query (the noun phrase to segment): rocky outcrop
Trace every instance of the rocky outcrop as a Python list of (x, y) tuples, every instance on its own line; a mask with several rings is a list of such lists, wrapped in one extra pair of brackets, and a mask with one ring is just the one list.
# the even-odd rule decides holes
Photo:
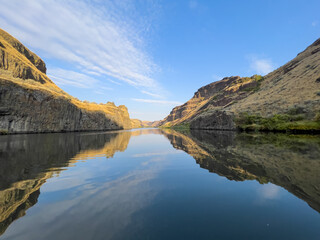
[[(33, 53), (23, 45), (23, 44), (6, 32), (4, 30), (0, 29), (0, 35), (2, 39), (3, 39), (9, 44), (16, 50), (29, 60), (38, 70), (45, 74), (46, 74), (46, 66), (43, 60)], [(5, 48), (5, 43), (0, 43), (0, 47)]]
[(131, 122), (127, 108), (121, 104), (118, 108), (114, 103), (98, 104), (80, 101), (64, 92), (49, 79), (46, 74), (46, 65), (40, 58), (25, 47), (17, 40), (4, 31), (0, 29), (0, 131), (2, 133), (53, 132), (78, 131), (91, 131), (121, 129), (128, 129), (132, 127)]
[(46, 76), (46, 66), (43, 60), (33, 53), (28, 49), (20, 42), (4, 31), (0, 28), (0, 69), (7, 71), (11, 73), (12, 77), (16, 78), (27, 79), (32, 79), (39, 82), (43, 83), (52, 81)]
[[(166, 118), (159, 123), (160, 126), (172, 126), (184, 123), (190, 123), (194, 119), (201, 114), (205, 115), (201, 119), (208, 119), (209, 112), (216, 113), (217, 111), (246, 97), (259, 86), (262, 79), (260, 76), (255, 75), (250, 78), (242, 78), (238, 76), (228, 77), (225, 78), (220, 81), (212, 83), (200, 88), (189, 101), (182, 105), (174, 108)], [(200, 121), (198, 119), (193, 123), (193, 127), (196, 127), (195, 123)], [(223, 128), (222, 125), (219, 129)], [(215, 123), (210, 125), (216, 125)]]
[(36, 90), (28, 90), (10, 82), (2, 82), (0, 92), (0, 100), (2, 107), (0, 114), (0, 129), (5, 130), (9, 133), (24, 132), (54, 132), (98, 130), (106, 130), (127, 128), (131, 128), (131, 123), (126, 108), (120, 107), (113, 112), (113, 116), (108, 117), (103, 111), (92, 111), (78, 107), (69, 100), (63, 97), (52, 95), (44, 91)]
[(192, 129), (196, 129), (217, 130), (235, 130), (236, 126), (234, 122), (234, 118), (233, 114), (228, 112), (222, 111), (215, 111), (213, 110), (195, 117), (190, 123), (190, 128)]
[[(230, 123), (225, 123), (221, 122), (221, 116), (229, 115), (235, 115), (234, 119), (244, 113), (251, 115), (257, 115), (264, 118), (271, 118), (278, 114), (287, 114), (297, 109), (304, 110), (301, 114), (290, 119), (300, 118), (300, 120), (311, 122), (320, 117), (320, 113), (320, 74), (320, 38), (291, 61), (274, 71), (263, 77), (257, 75), (250, 77), (228, 77), (200, 88), (189, 101), (182, 105), (174, 108), (166, 118), (159, 123), (160, 126), (169, 127), (182, 124), (189, 124), (194, 128), (202, 129), (213, 125), (213, 129), (223, 129), (232, 130), (237, 125), (236, 122)], [(320, 123), (311, 123), (307, 128), (313, 130), (320, 130)], [(300, 123), (290, 127), (294, 129), (305, 123)], [(232, 120), (227, 118), (226, 121)]]

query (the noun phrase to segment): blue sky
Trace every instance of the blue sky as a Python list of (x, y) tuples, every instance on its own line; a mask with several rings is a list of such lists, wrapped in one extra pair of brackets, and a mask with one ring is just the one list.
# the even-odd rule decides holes
[(58, 86), (79, 99), (93, 101), (97, 103), (111, 101), (118, 105), (127, 105), (131, 118), (138, 118), (144, 120), (156, 120), (163, 119), (173, 107), (181, 104), (190, 99), (198, 88), (227, 76), (250, 76), (254, 74), (266, 74), (289, 61), (320, 37), (320, 0), (255, 0), (233, 1), (229, 0), (203, 1), (198, 0), (182, 1), (123, 0), (119, 1), (85, 0), (70, 1), (54, 0), (30, 0), (26, 1), (12, 0), (0, 0), (0, 27), (9, 32), (42, 58), (47, 64), (47, 73)]

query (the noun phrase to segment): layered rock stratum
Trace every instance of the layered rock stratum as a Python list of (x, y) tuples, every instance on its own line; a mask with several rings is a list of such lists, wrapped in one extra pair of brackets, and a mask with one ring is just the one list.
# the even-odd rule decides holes
[(187, 125), (191, 128), (198, 129), (234, 130), (242, 124), (253, 125), (263, 125), (265, 129), (274, 127), (281, 130), (298, 128), (316, 129), (320, 129), (320, 108), (320, 38), (304, 51), (298, 54), (296, 58), (279, 68), (265, 76), (255, 75), (251, 77), (242, 77), (236, 76), (223, 78), (222, 80), (211, 83), (199, 89), (190, 100), (180, 106), (175, 107), (166, 118), (159, 122), (159, 126), (169, 127), (179, 125)]
[(2, 29), (0, 29), (0, 132), (5, 133), (53, 132), (76, 131), (126, 129), (132, 128), (132, 125), (127, 108), (123, 105), (117, 106), (111, 102), (104, 104), (89, 103), (88, 101), (83, 102), (71, 96), (58, 87), (46, 74), (46, 66), (43, 60), (27, 48), (20, 42)]

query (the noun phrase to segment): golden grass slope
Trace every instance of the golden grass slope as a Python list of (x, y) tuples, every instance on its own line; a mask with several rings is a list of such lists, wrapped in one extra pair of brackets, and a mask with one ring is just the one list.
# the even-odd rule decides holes
[(286, 114), (294, 109), (299, 109), (304, 116), (304, 120), (308, 121), (316, 119), (320, 116), (320, 38), (291, 61), (264, 77), (257, 75), (250, 77), (228, 77), (200, 88), (189, 101), (182, 105), (174, 108), (166, 118), (160, 121), (159, 125), (165, 127), (169, 127), (177, 125), (187, 125), (200, 116), (204, 116), (208, 123), (210, 118), (214, 118), (213, 113), (217, 111), (221, 111), (226, 112), (231, 115), (238, 115), (244, 113), (251, 115), (258, 115), (265, 118), (273, 116), (277, 114)]
[(230, 110), (236, 112), (258, 112), (263, 116), (269, 116), (278, 113), (283, 113), (292, 108), (299, 107), (316, 112), (320, 111), (320, 38), (291, 61), (276, 70), (265, 76), (263, 81), (259, 90), (246, 98), (241, 100), (229, 107)]

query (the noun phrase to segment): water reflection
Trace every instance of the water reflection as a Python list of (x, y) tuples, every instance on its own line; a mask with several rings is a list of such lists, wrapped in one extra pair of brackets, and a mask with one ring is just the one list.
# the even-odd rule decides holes
[[(66, 168), (71, 166), (80, 160), (86, 160), (102, 156), (108, 158), (112, 158), (117, 151), (125, 152), (131, 136), (138, 136), (144, 134), (161, 134), (160, 130), (156, 129), (142, 129), (133, 132), (129, 131), (119, 131), (103, 133), (76, 133), (54, 134), (16, 135), (0, 136), (0, 235), (2, 235), (10, 224), (15, 220), (25, 215), (26, 210), (35, 205), (40, 194), (40, 187), (50, 178), (57, 175)], [(68, 187), (72, 186), (71, 181)]]
[[(194, 131), (183, 133), (172, 130), (165, 130), (164, 132), (174, 147), (182, 150), (193, 156), (197, 163), (203, 168), (235, 181), (256, 180), (262, 184), (269, 182), (285, 188), (296, 196), (304, 200), (316, 211), (320, 212), (320, 140), (319, 136), (305, 135), (267, 134), (238, 134), (234, 132), (220, 131)], [(277, 189), (273, 188), (266, 188), (264, 194), (268, 198), (275, 197)]]
[[(43, 224), (41, 217), (44, 213), (49, 216), (54, 216), (52, 222), (48, 222), (46, 226), (52, 226), (42, 235), (36, 231), (26, 236), (18, 235), (17, 239), (49, 238), (53, 234), (57, 239), (62, 232), (70, 237), (79, 237), (67, 222), (72, 220), (77, 229), (85, 229), (90, 221), (90, 230), (79, 236), (85, 239), (95, 238), (102, 239), (107, 238), (122, 239), (140, 231), (146, 231), (146, 226), (153, 221), (145, 221), (151, 212), (157, 210), (154, 199), (162, 192), (172, 188), (170, 184), (177, 180), (163, 177), (155, 181), (161, 170), (182, 152), (166, 147), (160, 148), (161, 141), (168, 139), (174, 148), (182, 150), (192, 156), (200, 166), (228, 179), (237, 181), (256, 180), (264, 185), (258, 191), (259, 196), (265, 200), (278, 198), (282, 187), (309, 204), (314, 209), (320, 213), (320, 138), (315, 136), (290, 136), (282, 134), (237, 134), (233, 132), (193, 131), (184, 133), (171, 130), (143, 129), (134, 131), (119, 131), (103, 133), (76, 133), (0, 136), (0, 235), (2, 235), (13, 221), (25, 215), (27, 210), (36, 204), (39, 198), (41, 187), (50, 179), (55, 179), (54, 184), (46, 184), (45, 192), (47, 197), (41, 202), (50, 201), (50, 205), (39, 209), (29, 217), (29, 222)], [(114, 158), (116, 152), (128, 152), (123, 162), (100, 162), (98, 158)], [(142, 144), (133, 146), (136, 151), (126, 150), (131, 138), (143, 135)], [(29, 225), (20, 224), (16, 232), (21, 233), (28, 231)], [(80, 162), (92, 161), (91, 165), (81, 166)], [(100, 227), (101, 223), (108, 225), (108, 231)], [(72, 166), (77, 166), (76, 171), (72, 171)], [(140, 141), (136, 137), (133, 145)], [(179, 168), (175, 175), (182, 171)], [(71, 216), (66, 219), (66, 214)]]
[(23, 135), (1, 136), (0, 141), (0, 234), (4, 233), (7, 227), (16, 219), (25, 215), (25, 211), (36, 203), (40, 192), (40, 187), (50, 178), (55, 174), (59, 174), (63, 167), (67, 167), (71, 163), (73, 158), (78, 154), (80, 159), (102, 153), (111, 158), (116, 151), (124, 151), (128, 142), (130, 137), (130, 133), (123, 132), (122, 134), (115, 133), (105, 134), (52, 134), (30, 135)]

